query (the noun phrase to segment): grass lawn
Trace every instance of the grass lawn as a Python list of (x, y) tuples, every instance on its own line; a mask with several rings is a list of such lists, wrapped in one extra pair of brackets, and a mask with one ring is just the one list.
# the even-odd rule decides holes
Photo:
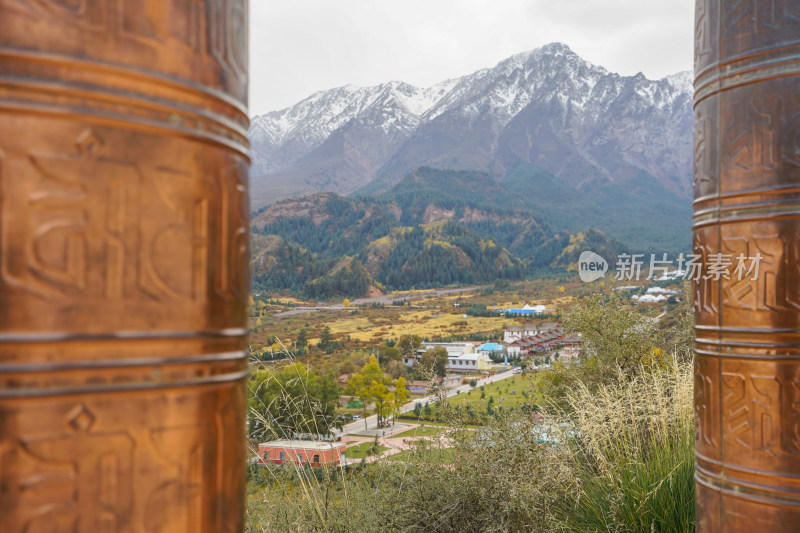
[[(423, 423), (427, 425), (424, 427), (432, 427), (428, 424), (434, 425), (437, 424), (441, 424), (445, 422), (436, 420), (421, 418), (416, 416), (412, 413), (408, 414), (405, 414), (398, 417), (398, 422), (408, 422), (416, 424)], [(474, 429), (482, 427), (482, 425), (468, 424), (459, 424), (457, 427), (467, 429)], [(442, 427), (441, 425), (436, 427)], [(395, 435), (391, 437), (395, 437)]]
[(452, 430), (452, 428), (445, 426), (427, 426), (421, 427), (413, 428), (398, 434), (390, 436), (393, 438), (403, 438), (422, 437), (438, 435), (448, 430)]
[[(490, 397), (494, 398), (493, 407), (511, 407), (537, 399), (531, 388), (535, 381), (534, 375), (530, 374), (526, 375), (518, 374), (506, 379), (491, 383), (483, 386), (485, 397), (481, 398), (482, 391), (480, 386), (473, 388), (469, 392), (456, 395), (446, 401), (451, 405), (469, 405), (475, 408), (485, 409)], [(527, 393), (527, 399), (523, 392)]]
[[(346, 457), (348, 461), (353, 460), (359, 460), (368, 457), (368, 452), (373, 446), (373, 442), (368, 442), (355, 445), (350, 447), (345, 450)], [(382, 446), (377, 446), (375, 455), (380, 455), (389, 448)]]

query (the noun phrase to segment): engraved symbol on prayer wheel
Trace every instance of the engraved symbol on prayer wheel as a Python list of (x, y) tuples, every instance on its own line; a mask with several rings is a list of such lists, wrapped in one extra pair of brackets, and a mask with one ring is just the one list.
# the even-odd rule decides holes
[(246, 404), (249, 223), (247, 113), (247, 2), (237, 0), (0, 0), (0, 530), (6, 533), (236, 532), (243, 528), (245, 463), (244, 421)]
[(694, 252), (706, 259), (716, 254), (761, 258), (758, 276), (698, 281), (694, 285), (696, 370), (695, 389), (697, 530), (704, 532), (800, 531), (800, 269), (800, 3), (793, 0), (698, 0), (696, 5), (695, 60)]

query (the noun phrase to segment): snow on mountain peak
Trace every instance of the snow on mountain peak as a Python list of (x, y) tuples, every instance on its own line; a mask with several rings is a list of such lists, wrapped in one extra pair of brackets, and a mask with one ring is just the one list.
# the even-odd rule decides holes
[[(351, 120), (367, 114), (383, 113), (393, 123), (415, 124), (423, 114), (440, 100), (457, 83), (457, 79), (442, 82), (427, 88), (420, 88), (401, 81), (392, 81), (371, 87), (361, 87), (350, 84), (325, 91), (316, 92), (293, 106), (254, 117), (249, 135), (254, 143), (267, 143), (277, 147), (291, 138), (300, 136), (309, 148), (318, 144), (334, 131)], [(405, 115), (399, 123), (394, 115), (398, 113)], [(392, 128), (383, 124), (385, 132)]]
[(555, 42), (534, 50), (515, 55), (501, 62), (492, 69), (483, 69), (470, 75), (445, 81), (427, 88), (419, 88), (401, 81), (392, 81), (372, 87), (361, 87), (350, 84), (326, 91), (318, 91), (291, 107), (254, 117), (250, 133), (251, 139), (255, 144), (266, 143), (277, 147), (292, 137), (299, 137), (309, 147), (319, 144), (331, 133), (352, 119), (360, 116), (376, 105), (386, 107), (400, 104), (410, 116), (405, 117), (408, 123), (414, 122), (427, 113), (431, 119), (443, 111), (431, 112), (440, 103), (447, 103), (445, 97), (464, 80), (473, 81), (499, 71), (511, 76), (516, 72), (524, 72), (523, 76), (508, 80), (500, 92), (492, 97), (491, 108), (506, 108), (504, 115), (510, 116), (519, 111), (529, 100), (528, 95), (514, 95), (520, 85), (524, 85), (530, 70), (543, 56), (572, 56), (574, 60), (583, 61), (566, 45)]
[(669, 75), (663, 78), (678, 91), (693, 94), (694, 72), (690, 70), (688, 70)]
[(359, 137), (350, 137), (344, 142), (370, 143), (375, 154), (375, 161), (388, 156), (404, 142), (426, 125), (439, 120), (449, 123), (474, 124), (476, 120), (488, 120), (493, 131), (499, 131), (530, 105), (547, 106), (552, 127), (563, 130), (580, 142), (584, 135), (618, 108), (618, 102), (634, 97), (630, 104), (637, 109), (652, 107), (666, 113), (685, 107), (691, 101), (692, 72), (680, 72), (655, 81), (649, 80), (642, 74), (624, 77), (584, 60), (563, 43), (554, 42), (533, 50), (514, 55), (488, 68), (425, 88), (395, 80), (369, 87), (349, 85), (315, 93), (290, 107), (253, 118), (250, 133), (254, 153), (265, 174), (291, 166), (320, 146), (336, 131), (345, 126), (359, 128)]

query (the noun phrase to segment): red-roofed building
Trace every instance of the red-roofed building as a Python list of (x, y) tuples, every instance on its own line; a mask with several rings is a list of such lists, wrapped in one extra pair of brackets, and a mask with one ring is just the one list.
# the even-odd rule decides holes
[(276, 464), (292, 463), (301, 465), (320, 466), (330, 464), (338, 465), (341, 459), (341, 455), (347, 444), (343, 443), (295, 440), (280, 440), (258, 444), (258, 461), (263, 464), (269, 462)]
[(520, 357), (525, 357), (534, 353), (538, 353), (550, 351), (560, 347), (564, 340), (565, 336), (565, 331), (561, 325), (554, 325), (553, 327), (539, 332), (533, 335), (524, 337), (509, 344), (507, 348), (509, 355), (516, 355)]

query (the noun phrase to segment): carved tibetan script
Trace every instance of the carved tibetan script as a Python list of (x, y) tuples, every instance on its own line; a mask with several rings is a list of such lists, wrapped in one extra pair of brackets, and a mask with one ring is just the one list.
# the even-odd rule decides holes
[(228, 169), (224, 185), (219, 176), (194, 174), (184, 169), (115, 159), (111, 149), (89, 128), (78, 136), (73, 153), (31, 153), (24, 157), (0, 156), (0, 192), (2, 196), (0, 215), (0, 274), (5, 285), (46, 298), (73, 297), (122, 300), (205, 300), (210, 288), (224, 297), (241, 298), (240, 268), (246, 252), (246, 236), (242, 239), (246, 217), (246, 193), (239, 177), (228, 174), (240, 172), (237, 166)]

